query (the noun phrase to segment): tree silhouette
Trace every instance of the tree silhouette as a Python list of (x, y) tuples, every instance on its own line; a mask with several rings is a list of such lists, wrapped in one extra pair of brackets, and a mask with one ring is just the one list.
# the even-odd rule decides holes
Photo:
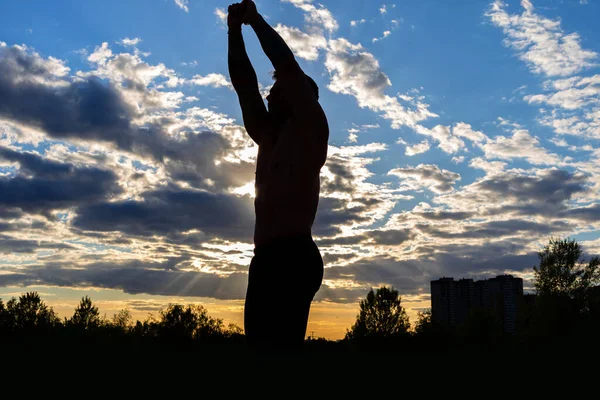
[(9, 328), (20, 330), (34, 331), (34, 329), (41, 332), (60, 324), (60, 320), (52, 308), (47, 306), (41, 299), (37, 292), (28, 292), (17, 299), (13, 298), (7, 302), (6, 307), (7, 320)]
[(537, 296), (532, 324), (532, 332), (537, 336), (568, 336), (584, 328), (580, 325), (589, 311), (590, 306), (589, 299), (592, 288), (600, 282), (600, 259), (596, 257), (591, 258), (589, 262), (584, 261), (582, 248), (574, 239), (560, 239), (552, 238), (549, 242), (538, 254), (540, 262), (538, 267), (534, 267), (534, 285), (536, 289)]
[(93, 305), (91, 298), (86, 296), (81, 299), (79, 304), (75, 310), (74, 314), (68, 322), (69, 325), (76, 327), (83, 330), (91, 330), (97, 328), (100, 324), (100, 317), (99, 312), (97, 307)]
[(1, 298), (0, 299), (0, 333), (8, 328), (8, 314), (5, 306)]
[(196, 339), (213, 336), (222, 335), (224, 328), (222, 320), (210, 317), (207, 311), (203, 306), (191, 304), (185, 307), (178, 304), (170, 304), (166, 309), (160, 311), (160, 319), (156, 323), (158, 336)]
[(415, 333), (419, 335), (431, 334), (432, 330), (432, 318), (431, 320), (432, 315), (431, 308), (424, 309), (426, 310), (416, 312), (418, 320), (415, 325)]
[(130, 329), (132, 320), (131, 312), (127, 309), (121, 309), (118, 313), (113, 315), (112, 320), (112, 325), (116, 328), (120, 329), (121, 331), (125, 332)]
[(534, 267), (534, 284), (539, 297), (552, 297), (567, 298), (576, 302), (580, 308), (586, 307), (587, 299), (591, 288), (600, 282), (600, 258), (594, 256), (586, 265), (582, 256), (583, 252), (580, 245), (574, 239), (558, 239), (552, 238), (546, 246), (538, 254), (540, 261), (539, 267)]
[(346, 334), (346, 339), (353, 340), (368, 338), (378, 339), (398, 337), (407, 334), (410, 327), (409, 319), (404, 309), (401, 304), (401, 298), (397, 290), (383, 286), (375, 291), (371, 289), (364, 300), (359, 302), (360, 311), (355, 322)]

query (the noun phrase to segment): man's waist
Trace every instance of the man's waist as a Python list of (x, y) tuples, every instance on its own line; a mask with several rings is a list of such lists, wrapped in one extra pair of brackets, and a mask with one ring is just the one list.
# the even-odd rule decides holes
[(298, 248), (302, 248), (310, 246), (315, 246), (315, 243), (310, 233), (301, 233), (299, 234), (292, 234), (278, 237), (259, 242), (255, 245), (254, 252), (255, 255), (265, 255), (284, 252)]

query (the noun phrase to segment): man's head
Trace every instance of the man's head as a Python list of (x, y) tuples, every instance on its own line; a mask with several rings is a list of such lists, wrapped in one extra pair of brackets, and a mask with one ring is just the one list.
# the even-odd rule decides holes
[[(278, 84), (275, 71), (272, 76), (275, 82), (271, 89), (269, 94), (266, 98), (267, 100), (269, 113), (273, 115), (278, 119), (285, 120), (291, 115), (291, 108), (288, 96), (294, 96), (294, 93), (285, 93)], [(313, 79), (309, 76), (305, 75), (308, 82), (313, 89), (317, 100), (319, 99), (319, 88)]]

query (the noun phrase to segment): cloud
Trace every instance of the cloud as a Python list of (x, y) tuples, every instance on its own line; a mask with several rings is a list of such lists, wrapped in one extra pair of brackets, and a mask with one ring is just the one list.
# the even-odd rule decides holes
[(460, 174), (446, 170), (440, 169), (437, 165), (420, 164), (416, 167), (396, 168), (389, 171), (387, 175), (393, 175), (405, 180), (401, 183), (407, 184), (412, 191), (420, 188), (426, 188), (435, 193), (444, 193), (452, 191), (454, 183), (461, 179)]
[(36, 265), (23, 268), (16, 273), (0, 275), (0, 286), (30, 286), (49, 285), (63, 287), (98, 288), (116, 289), (131, 294), (144, 294), (170, 296), (208, 297), (226, 300), (238, 300), (244, 298), (247, 281), (247, 275), (242, 273), (231, 274), (223, 277), (209, 273), (186, 271), (167, 270), (163, 264), (157, 263), (127, 262), (129, 263), (98, 263), (86, 264), (84, 268), (70, 268), (63, 265), (48, 264), (44, 266)]
[(373, 38), (372, 41), (373, 43), (377, 43), (375, 42), (380, 41), (386, 38), (390, 35), (391, 35), (391, 31), (387, 30), (385, 31), (384, 31), (381, 37), (377, 38)]
[(538, 139), (529, 135), (528, 131), (521, 129), (515, 129), (512, 137), (498, 136), (484, 144), (481, 147), (485, 154), (486, 158), (497, 158), (506, 160), (510, 160), (516, 158), (524, 158), (530, 163), (534, 165), (556, 165), (560, 163), (560, 158), (555, 154), (548, 153), (547, 150), (541, 147)]
[(115, 231), (138, 236), (157, 235), (161, 236), (178, 232), (199, 231), (209, 239), (215, 237), (237, 241), (246, 241), (252, 238), (254, 223), (252, 200), (246, 197), (172, 188), (143, 193), (141, 201), (126, 201), (98, 203), (79, 208), (73, 226), (85, 231), (97, 231), (106, 232)]
[(350, 25), (353, 27), (357, 26), (357, 25), (366, 23), (367, 21), (365, 19), (362, 19), (358, 20), (354, 20), (350, 21)]
[(426, 104), (417, 101), (410, 104), (414, 109), (409, 109), (401, 105), (398, 98), (389, 96), (384, 93), (392, 84), (386, 74), (382, 71), (376, 58), (359, 44), (353, 44), (344, 39), (329, 40), (329, 47), (327, 51), (325, 65), (331, 76), (331, 80), (328, 88), (335, 93), (351, 95), (356, 98), (361, 108), (368, 108), (376, 112), (380, 112), (384, 118), (391, 122), (392, 128), (397, 129), (403, 126), (415, 126), (418, 122), (437, 115), (429, 111)]
[(72, 249), (73, 246), (66, 244), (40, 240), (31, 240), (15, 239), (9, 235), (0, 234), (0, 254), (21, 253), (33, 253), (39, 250), (57, 250)]
[(582, 49), (580, 45), (580, 36), (576, 33), (567, 34), (562, 30), (560, 20), (552, 20), (535, 13), (532, 3), (527, 0), (522, 0), (521, 4), (525, 11), (521, 14), (509, 15), (506, 10), (506, 4), (501, 0), (496, 0), (491, 4), (490, 8), (486, 14), (495, 26), (502, 28), (507, 37), (505, 44), (517, 50), (520, 58), (528, 64), (532, 72), (549, 76), (568, 76), (579, 72), (586, 68), (597, 65), (593, 62), (599, 55), (592, 51)]
[(188, 3), (189, 5), (189, 0), (174, 0), (176, 5), (187, 13), (188, 11), (189, 13)]
[(430, 129), (420, 125), (416, 125), (414, 130), (418, 133), (430, 137), (439, 142), (438, 147), (447, 153), (452, 154), (460, 151), (465, 148), (465, 143), (458, 137), (452, 134), (451, 127), (449, 126), (438, 125)]
[(558, 107), (568, 110), (575, 110), (587, 105), (600, 104), (600, 75), (595, 75), (587, 78), (576, 77), (565, 80), (556, 81), (547, 83), (547, 86), (552, 86), (559, 91), (546, 95), (543, 94), (529, 95), (523, 98), (530, 103), (546, 104), (551, 106)]
[(198, 74), (189, 80), (189, 83), (200, 86), (223, 87), (232, 87), (232, 85), (229, 81), (224, 75), (216, 73), (211, 73), (205, 76), (203, 76)]
[(430, 146), (429, 141), (425, 140), (420, 143), (416, 144), (412, 146), (406, 146), (405, 154), (409, 156), (413, 156), (418, 154), (422, 154), (430, 149)]
[(296, 7), (305, 11), (305, 21), (309, 24), (320, 26), (327, 30), (330, 34), (337, 30), (339, 26), (337, 22), (329, 10), (327, 10), (324, 6), (320, 5), (318, 7), (312, 4), (312, 0), (280, 0), (285, 3), (290, 3)]
[(281, 24), (277, 24), (275, 29), (281, 36), (291, 49), (292, 49), (296, 56), (311, 61), (313, 61), (317, 59), (319, 55), (319, 50), (325, 49), (327, 46), (327, 39), (319, 33), (308, 34), (296, 28), (290, 27)]
[[(127, 54), (113, 56), (103, 44), (94, 54), (103, 54), (95, 58), (100, 68), (93, 73), (80, 74), (76, 79), (67, 79), (60, 63), (53, 59), (43, 59), (35, 53), (29, 54), (23, 49), (14, 47), (4, 50), (0, 62), (0, 118), (39, 129), (54, 139), (68, 139), (75, 142), (95, 142), (109, 144), (116, 149), (154, 160), (164, 165), (173, 179), (183, 180), (198, 187), (216, 190), (232, 186), (242, 186), (253, 178), (253, 163), (251, 157), (240, 158), (252, 147), (242, 128), (229, 125), (232, 121), (214, 113), (193, 108), (184, 113), (164, 112), (174, 106), (165, 95), (171, 93), (148, 87), (156, 77), (163, 76), (166, 70), (163, 65), (151, 66), (141, 61), (138, 56)], [(222, 76), (208, 74), (201, 83), (217, 85), (225, 84)], [(196, 131), (203, 128), (214, 128), (220, 131)], [(108, 82), (99, 79), (96, 74), (106, 77)], [(153, 111), (160, 111), (155, 117)]]
[(575, 196), (585, 194), (588, 189), (588, 179), (585, 174), (578, 172), (574, 173), (554, 168), (535, 170), (526, 173), (522, 171), (516, 170), (501, 171), (498, 167), (493, 173), (481, 178), (453, 193), (441, 195), (435, 198), (435, 203), (447, 205), (456, 210), (467, 211), (477, 211), (484, 215), (508, 215), (512, 214), (532, 216), (537, 215), (542, 215), (549, 219), (566, 209), (569, 203)]
[[(141, 42), (142, 41), (141, 39), (136, 37), (136, 38), (131, 39), (126, 37), (119, 41), (118, 43), (124, 46), (135, 46)], [(92, 61), (94, 60), (89, 60)]]
[(226, 26), (227, 24), (227, 13), (224, 9), (220, 8), (216, 8), (214, 13), (217, 17), (220, 22)]
[(485, 171), (486, 175), (491, 175), (503, 172), (505, 167), (507, 166), (507, 163), (499, 161), (488, 161), (478, 157), (471, 159), (469, 165), (473, 168), (481, 169)]
[(117, 176), (111, 171), (85, 166), (78, 166), (49, 160), (33, 153), (23, 153), (0, 146), (0, 159), (18, 164), (18, 169), (14, 176), (0, 177), (0, 207), (14, 208), (33, 213), (41, 213), (48, 216), (51, 211), (99, 201), (121, 192), (122, 190), (117, 183)]
[(452, 132), (455, 136), (462, 137), (474, 142), (479, 143), (485, 141), (488, 137), (480, 131), (474, 131), (470, 125), (463, 122), (459, 122), (453, 127)]

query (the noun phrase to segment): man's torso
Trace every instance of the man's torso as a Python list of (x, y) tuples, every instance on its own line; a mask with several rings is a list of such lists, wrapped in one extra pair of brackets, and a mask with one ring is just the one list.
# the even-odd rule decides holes
[[(255, 204), (256, 220), (254, 241), (257, 246), (271, 242), (277, 238), (299, 235), (310, 235), (315, 217), (319, 199), (320, 180), (319, 175), (326, 157), (328, 133), (326, 121), (305, 125), (291, 118), (280, 130), (276, 138), (272, 132), (265, 132), (265, 138), (260, 142), (257, 162), (255, 188), (256, 192)], [(308, 133), (305, 129), (312, 129)]]

